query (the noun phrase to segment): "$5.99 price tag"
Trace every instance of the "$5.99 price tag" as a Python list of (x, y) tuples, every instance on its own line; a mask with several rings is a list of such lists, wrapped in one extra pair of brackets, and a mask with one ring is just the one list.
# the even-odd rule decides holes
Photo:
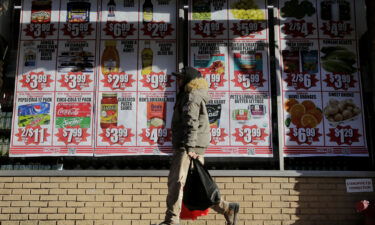
[(167, 142), (170, 142), (171, 140), (171, 129), (167, 128), (159, 127), (155, 127), (151, 126), (150, 128), (142, 129), (142, 134), (140, 134), (140, 137), (142, 137), (142, 142), (146, 142), (150, 144), (151, 145), (160, 144), (158, 145), (163, 145)]
[(307, 90), (313, 87), (316, 87), (317, 83), (319, 80), (317, 79), (315, 74), (301, 74), (289, 73), (291, 74), (287, 74), (287, 79), (286, 77), (285, 82), (287, 82), (287, 86), (295, 88), (295, 90), (298, 90), (303, 89)]
[(349, 126), (340, 126), (340, 125), (335, 128), (331, 128), (329, 129), (329, 133), (326, 135), (329, 137), (331, 142), (334, 142), (338, 144), (339, 145), (351, 145), (356, 142), (359, 142), (359, 138), (363, 135), (359, 134), (359, 129), (355, 129), (348, 125)]
[(28, 73), (30, 74), (22, 75), (22, 79), (19, 81), (22, 83), (22, 87), (26, 87), (29, 90), (42, 90), (46, 88), (51, 87), (51, 83), (54, 81), (51, 79), (51, 75), (47, 74), (43, 73), (45, 72), (39, 72), (37, 73), (33, 72)]
[(60, 128), (59, 127), (57, 135), (56, 133), (55, 136), (58, 137), (58, 142), (62, 142), (67, 145), (69, 144), (73, 144), (78, 145), (82, 142), (83, 142), (87, 141), (87, 137), (90, 136), (87, 132), (87, 128), (81, 128), (78, 126), (73, 126), (75, 127), (69, 126), (65, 127), (67, 128)]
[(319, 137), (323, 135), (319, 133), (319, 128), (290, 128), (290, 132), (287, 134), (290, 138), (290, 141), (297, 142), (298, 145), (306, 144), (310, 145), (314, 143), (312, 142), (317, 142), (319, 141)]
[(86, 36), (90, 36), (94, 30), (91, 23), (66, 23), (68, 24), (64, 24), (64, 26), (62, 30), (63, 31), (65, 36), (68, 36), (72, 38), (83, 38)]
[(135, 80), (131, 78), (134, 76), (132, 74), (128, 74), (124, 72), (112, 72), (107, 75), (103, 76), (106, 77), (102, 80), (100, 81), (104, 83), (104, 87), (108, 87), (112, 90), (124, 90), (129, 87), (132, 87), (133, 82), (135, 82)]
[(17, 141), (23, 142), (27, 145), (35, 144), (36, 145), (42, 144), (46, 142), (47, 142), (47, 137), (51, 136), (50, 135), (47, 128), (43, 128), (39, 126), (34, 127), (30, 126), (26, 126), (25, 128), (20, 128), (18, 129), (18, 133), (14, 136), (18, 137)]
[(266, 137), (269, 136), (266, 132), (265, 134), (265, 128), (258, 128), (258, 126), (257, 125), (249, 126), (246, 125), (241, 128), (236, 128), (235, 130), (235, 134), (232, 135), (235, 137), (236, 137), (236, 142), (240, 142), (244, 144), (245, 145), (254, 144), (252, 145), (257, 145), (261, 142), (264, 142)]
[(111, 145), (116, 145), (114, 144), (123, 145), (126, 143), (131, 142), (131, 138), (135, 135), (131, 133), (131, 129), (127, 128), (126, 128), (122, 125), (120, 126), (112, 126), (108, 128), (102, 129), (102, 133), (99, 136), (103, 138), (102, 141), (110, 144)]
[(63, 74), (61, 79), (59, 80), (57, 80), (61, 83), (61, 87), (64, 87), (68, 89), (69, 90), (82, 90), (85, 88), (89, 87), (91, 82), (93, 82), (94, 81), (90, 79), (90, 74), (84, 74), (81, 72), (76, 72), (78, 73), (72, 72), (67, 73), (69, 74)]
[(265, 23), (261, 22), (254, 21), (250, 20), (243, 20), (245, 21), (241, 21), (238, 23), (234, 23), (232, 28), (230, 29), (232, 30), (234, 35), (236, 35), (244, 37), (259, 33), (264, 29), (266, 28), (266, 27)]
[(163, 21), (158, 22), (154, 22), (154, 21), (145, 24), (142, 30), (143, 30), (145, 36), (148, 36), (152, 38), (164, 38), (168, 36), (171, 36), (174, 30), (172, 26), (172, 24), (169, 24)]
[(143, 84), (143, 86), (148, 88), (151, 90), (165, 90), (166, 87), (171, 87), (171, 83), (175, 80), (173, 80), (171, 75), (167, 75), (163, 72), (155, 73), (156, 72), (151, 72), (151, 73), (147, 75), (143, 75), (143, 79), (141, 81)]
[(193, 29), (194, 30), (196, 35), (199, 35), (205, 38), (210, 37), (210, 38), (214, 38), (218, 36), (223, 35), (225, 29), (223, 23), (218, 23), (218, 22), (214, 20), (206, 21), (208, 20), (204, 20), (199, 23), (195, 23), (195, 25)]
[(260, 87), (263, 87), (266, 80), (262, 78), (264, 77), (263, 76), (262, 72), (252, 73), (248, 73), (240, 71), (235, 71), (235, 77), (232, 81), (234, 82), (235, 86), (235, 87), (239, 87), (243, 90), (252, 89), (250, 90), (255, 90)]

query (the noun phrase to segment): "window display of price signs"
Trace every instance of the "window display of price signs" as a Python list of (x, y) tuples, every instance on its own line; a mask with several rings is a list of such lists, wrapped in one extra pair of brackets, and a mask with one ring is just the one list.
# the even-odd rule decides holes
[(249, 1), (239, 0), (205, 1), (191, 0), (190, 4), (189, 21), (190, 27), (189, 32), (189, 64), (200, 71), (209, 84), (211, 99), (207, 106), (211, 129), (211, 143), (205, 155), (263, 157), (272, 157), (271, 128), (271, 112), (269, 66), (268, 32), (266, 2), (262, 0), (253, 0)]
[(10, 150), (10, 156), (72, 156), (115, 155), (164, 154), (171, 153), (171, 139), (170, 120), (176, 93), (176, 82), (171, 73), (177, 71), (177, 1), (151, 0), (124, 1), (116, 0), (64, 0), (56, 1), (35, 0), (23, 2), (22, 22), (16, 84), (16, 97), (14, 113), (13, 137)]
[(282, 114), (281, 144), (285, 156), (289, 157), (312, 156), (367, 156), (368, 154), (366, 142), (360, 80), (357, 44), (357, 37), (355, 31), (356, 26), (355, 1), (351, 0), (334, 1), (328, 0), (308, 0), (304, 1), (282, 0), (279, 4), (279, 42), (281, 49), (279, 54), (281, 82), (282, 103), (279, 108)]

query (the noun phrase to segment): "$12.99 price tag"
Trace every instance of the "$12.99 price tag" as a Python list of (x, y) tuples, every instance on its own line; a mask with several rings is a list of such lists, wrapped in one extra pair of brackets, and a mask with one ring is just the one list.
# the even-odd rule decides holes
[(145, 36), (148, 36), (152, 38), (164, 38), (167, 36), (171, 36), (174, 30), (171, 24), (164, 22), (165, 21), (155, 22), (154, 21), (152, 22), (146, 23), (142, 29), (144, 33)]
[(131, 129), (130, 128), (126, 128), (122, 125), (118, 126), (112, 126), (108, 128), (102, 129), (102, 133), (98, 136), (102, 137), (102, 141), (110, 144), (111, 145), (116, 145), (114, 144), (123, 145), (126, 143), (131, 142), (131, 138), (136, 135), (131, 133)]
[(269, 136), (266, 132), (265, 134), (265, 128), (260, 128), (256, 125), (254, 125), (250, 126), (246, 125), (241, 128), (235, 128), (235, 133), (232, 135), (236, 138), (235, 140), (236, 142), (240, 142), (246, 145), (252, 144), (253, 145), (257, 145), (261, 142), (264, 142), (266, 137)]
[(54, 31), (56, 31), (55, 27), (54, 29), (54, 24), (48, 23), (30, 23), (32, 24), (28, 24), (24, 30), (22, 30), (26, 32), (26, 36), (30, 36), (35, 39), (38, 38), (45, 38), (48, 36), (53, 36)]
[(50, 135), (47, 128), (43, 128), (39, 126), (34, 127), (32, 126), (27, 126), (24, 128), (20, 128), (18, 129), (18, 133), (14, 136), (18, 137), (17, 141), (25, 143), (27, 145), (36, 144), (34, 145), (39, 145), (44, 143), (47, 142), (47, 137), (51, 136)]
[(300, 128), (296, 127), (298, 128), (290, 128), (289, 133), (287, 134), (290, 138), (290, 141), (297, 142), (298, 145), (306, 144), (310, 145), (314, 143), (312, 142), (319, 142), (319, 138), (323, 135), (319, 133), (319, 128)]
[(149, 128), (143, 129), (142, 130), (142, 134), (141, 132), (140, 137), (142, 137), (142, 142), (146, 142), (152, 145), (158, 144), (159, 145), (163, 145), (167, 142), (170, 142), (172, 137), (171, 133), (171, 129), (162, 127), (156, 127), (150, 126)]
[(132, 77), (134, 76), (132, 74), (128, 74), (124, 72), (112, 72), (107, 75), (104, 75), (104, 79), (100, 81), (104, 83), (104, 87), (107, 87), (111, 89), (112, 90), (124, 90), (127, 88), (132, 87), (135, 81)]
[(339, 74), (335, 73), (333, 74), (329, 74), (325, 75), (327, 76), (325, 80), (324, 80), (327, 84), (328, 87), (331, 87), (335, 89), (336, 90), (347, 90), (350, 88), (354, 88), (357, 81), (354, 79), (353, 75), (349, 74)]
[(317, 79), (315, 74), (311, 74), (303, 73), (299, 74), (293, 73), (289, 73), (286, 78), (285, 81), (286, 82), (288, 87), (292, 87), (296, 90), (304, 89), (307, 90), (313, 87), (316, 87), (317, 83), (319, 80)]
[(263, 79), (263, 73), (261, 72), (253, 72), (239, 71), (235, 71), (234, 75), (235, 77), (232, 81), (234, 82), (235, 86), (235, 87), (239, 87), (243, 90), (251, 89), (252, 90), (256, 90), (256, 89), (264, 86), (265, 79)]
[(22, 75), (22, 79), (19, 81), (22, 83), (22, 87), (26, 87), (29, 90), (42, 90), (46, 88), (51, 87), (51, 83), (54, 81), (51, 79), (51, 75), (47, 74), (45, 74), (42, 70), (42, 72), (35, 73), (37, 72), (31, 72), (28, 74), (26, 74)]
[(221, 142), (224, 142), (226, 137), (229, 135), (225, 133), (225, 129), (223, 128), (217, 127), (217, 125), (212, 125), (210, 129), (210, 143), (214, 145), (216, 145)]
[(105, 28), (103, 30), (107, 33), (105, 34), (111, 36), (114, 38), (126, 38), (126, 37), (134, 35), (134, 33), (136, 29), (134, 28), (134, 24), (129, 23), (125, 21), (120, 22), (114, 21), (108, 21), (106, 24)]
[(143, 75), (143, 79), (140, 81), (143, 83), (143, 87), (146, 87), (150, 89), (151, 90), (164, 90), (166, 89), (164, 88), (171, 87), (171, 85), (174, 80), (173, 80), (171, 75), (167, 75), (163, 72), (155, 73), (156, 72), (151, 72), (151, 73), (147, 75)]
[(67, 74), (63, 74), (61, 79), (59, 80), (57, 80), (61, 83), (61, 87), (64, 87), (68, 89), (69, 90), (82, 90), (89, 87), (91, 82), (93, 82), (94, 81), (90, 79), (90, 74), (84, 74), (81, 72), (70, 72)]
[(216, 37), (224, 34), (224, 30), (225, 30), (223, 23), (218, 23), (218, 22), (214, 20), (206, 21), (208, 20), (204, 20), (199, 23), (195, 23), (195, 25), (193, 29), (194, 30), (196, 35), (199, 35), (203, 37), (204, 38), (214, 38)]
[(78, 145), (82, 142), (86, 142), (88, 137), (91, 135), (87, 133), (87, 128), (82, 128), (77, 125), (78, 126), (71, 127), (73, 126), (68, 126), (64, 128), (60, 128), (59, 127), (57, 135), (56, 133), (55, 136), (58, 137), (58, 142), (62, 142), (67, 145), (69, 144), (73, 144)]
[(63, 26), (62, 30), (63, 31), (65, 36), (68, 36), (72, 38), (83, 38), (86, 36), (90, 36), (93, 32), (94, 30), (91, 23), (85, 22), (87, 23), (70, 23), (64, 24), (64, 28)]
[(347, 145), (351, 145), (356, 142), (359, 142), (359, 138), (363, 135), (359, 134), (359, 129), (355, 129), (348, 125), (349, 126), (340, 126), (340, 125), (335, 128), (331, 128), (329, 129), (329, 133), (326, 135), (330, 138), (330, 142), (334, 142), (338, 144), (338, 145), (342, 145), (346, 144)]

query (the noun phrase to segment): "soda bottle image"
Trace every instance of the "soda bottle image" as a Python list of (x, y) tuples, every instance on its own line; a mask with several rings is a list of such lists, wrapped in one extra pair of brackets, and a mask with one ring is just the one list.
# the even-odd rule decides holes
[(150, 41), (145, 41), (145, 47), (142, 51), (141, 53), (142, 63), (142, 70), (141, 74), (144, 75), (148, 75), (152, 72), (153, 56), (153, 52), (150, 46)]

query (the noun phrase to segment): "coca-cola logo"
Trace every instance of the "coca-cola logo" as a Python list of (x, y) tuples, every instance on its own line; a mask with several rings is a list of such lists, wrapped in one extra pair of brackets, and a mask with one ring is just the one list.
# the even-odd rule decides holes
[(78, 108), (74, 108), (68, 109), (60, 108), (57, 112), (57, 116), (78, 116), (79, 114), (79, 110)]

